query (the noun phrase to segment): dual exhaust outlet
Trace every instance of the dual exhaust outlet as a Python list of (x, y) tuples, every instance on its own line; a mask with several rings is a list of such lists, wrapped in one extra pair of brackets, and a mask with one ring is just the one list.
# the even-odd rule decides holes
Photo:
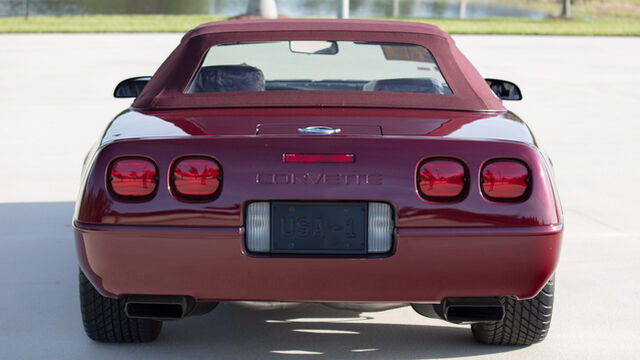
[[(411, 304), (415, 311), (426, 317), (442, 319), (452, 323), (462, 324), (500, 321), (504, 318), (505, 312), (504, 306), (499, 297), (480, 297), (476, 298), (447, 298), (440, 304)], [(125, 311), (127, 318), (148, 319), (165, 321), (181, 319), (189, 315), (209, 313), (218, 303), (198, 303), (190, 296), (166, 296), (128, 295), (125, 300)]]

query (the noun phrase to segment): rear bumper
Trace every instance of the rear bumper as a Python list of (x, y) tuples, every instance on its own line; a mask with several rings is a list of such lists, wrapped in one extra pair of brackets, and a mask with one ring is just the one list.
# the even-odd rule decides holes
[(337, 302), (438, 302), (447, 297), (515, 296), (524, 299), (535, 296), (554, 272), (558, 261), (562, 235), (562, 225), (495, 228), (401, 228), (397, 230), (394, 254), (383, 258), (312, 258), (254, 257), (243, 251), (241, 230), (237, 228), (205, 228), (95, 225), (83, 224), (74, 222), (76, 244), (81, 268), (100, 293), (106, 296), (115, 297), (125, 294), (188, 295), (199, 301), (242, 300)]

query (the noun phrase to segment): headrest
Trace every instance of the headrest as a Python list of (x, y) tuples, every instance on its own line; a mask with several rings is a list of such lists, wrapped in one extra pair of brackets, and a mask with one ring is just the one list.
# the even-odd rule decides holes
[(398, 92), (418, 93), (439, 94), (444, 94), (444, 88), (440, 82), (431, 78), (399, 78), (395, 79), (390, 79), (374, 80), (367, 83), (363, 86), (363, 91), (375, 91)]
[(248, 65), (222, 65), (220, 66), (206, 66), (201, 68), (198, 72), (189, 90), (189, 93), (218, 92), (265, 91), (265, 81), (263, 72), (259, 69)]

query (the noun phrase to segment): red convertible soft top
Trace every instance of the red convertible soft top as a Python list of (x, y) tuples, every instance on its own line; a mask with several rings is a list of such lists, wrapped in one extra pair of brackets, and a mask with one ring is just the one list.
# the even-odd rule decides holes
[[(149, 109), (240, 107), (374, 107), (440, 109), (476, 111), (504, 111), (502, 103), (493, 93), (482, 77), (458, 49), (450, 36), (435, 26), (420, 23), (362, 20), (306, 19), (283, 19), (279, 20), (233, 20), (202, 24), (186, 34), (179, 45), (159, 69), (133, 104), (134, 108)], [(188, 94), (184, 92), (207, 51), (216, 44), (242, 42), (273, 41), (278, 40), (317, 40), (409, 43), (422, 46), (430, 50), (453, 93), (448, 95), (434, 94), (351, 91), (281, 91), (206, 93)]]

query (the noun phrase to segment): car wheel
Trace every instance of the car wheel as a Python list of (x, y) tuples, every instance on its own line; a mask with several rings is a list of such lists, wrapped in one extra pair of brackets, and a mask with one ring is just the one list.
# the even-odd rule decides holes
[(143, 319), (131, 319), (126, 316), (124, 309), (124, 301), (121, 299), (114, 299), (105, 297), (99, 294), (91, 283), (81, 271), (79, 271), (79, 286), (81, 310), (84, 328), (86, 333), (91, 339), (101, 342), (121, 342), (125, 343), (140, 342), (147, 342), (155, 340), (159, 336), (162, 326), (162, 321)]
[(474, 336), (477, 341), (484, 344), (503, 345), (528, 345), (540, 342), (546, 337), (550, 327), (553, 306), (554, 286), (554, 275), (536, 297), (526, 300), (517, 300), (514, 298), (504, 297), (499, 300), (504, 304), (505, 312), (504, 320), (497, 322), (472, 324), (471, 328)]

